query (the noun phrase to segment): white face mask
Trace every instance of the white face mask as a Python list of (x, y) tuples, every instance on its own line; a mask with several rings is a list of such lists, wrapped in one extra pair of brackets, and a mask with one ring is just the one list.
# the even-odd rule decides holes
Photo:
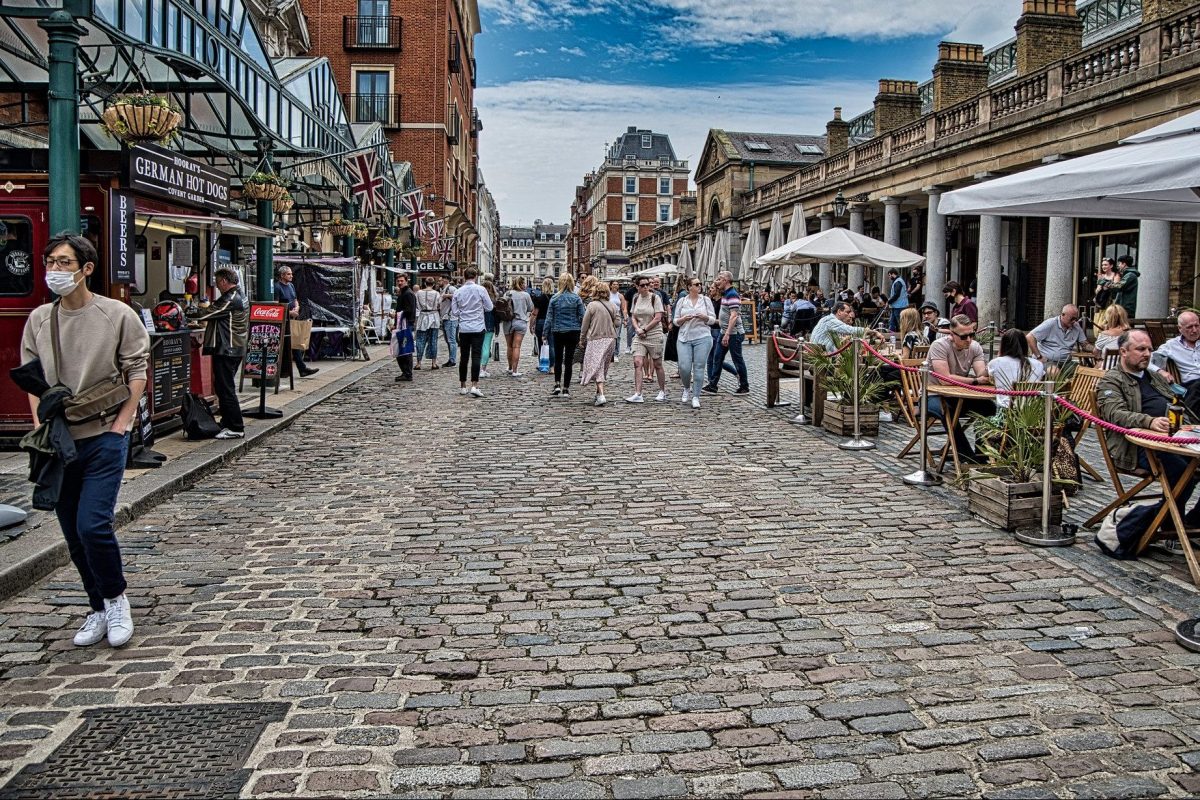
[(76, 282), (75, 275), (82, 275), (82, 271), (75, 272), (53, 271), (47, 271), (45, 277), (46, 283), (50, 290), (59, 296), (65, 296), (70, 294), (82, 284), (82, 280)]

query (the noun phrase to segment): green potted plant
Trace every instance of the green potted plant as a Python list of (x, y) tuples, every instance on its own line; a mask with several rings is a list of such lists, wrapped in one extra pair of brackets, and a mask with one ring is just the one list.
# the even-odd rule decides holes
[(335, 217), (326, 224), (325, 228), (326, 232), (333, 236), (343, 236), (351, 234), (354, 230), (354, 223), (346, 220), (340, 217)]
[(290, 193), (285, 191), (285, 194), (279, 199), (274, 201), (274, 211), (279, 214), (285, 214), (291, 210), (294, 206), (294, 199)]
[(242, 192), (244, 196), (257, 201), (265, 200), (272, 201), (277, 201), (290, 196), (288, 189), (290, 182), (286, 179), (272, 173), (257, 171), (243, 181)]
[(396, 246), (395, 240), (386, 235), (378, 235), (372, 243), (372, 246), (375, 250), (384, 251), (392, 249)]
[(366, 239), (369, 234), (369, 228), (367, 224), (363, 222), (355, 222), (353, 225), (353, 229), (352, 234), (358, 238)]
[[(855, 387), (854, 353), (853, 346), (834, 356), (817, 347), (806, 351), (805, 359), (828, 397), (825, 404), (822, 425), (826, 430), (839, 436), (852, 436), (854, 432), (854, 409)], [(880, 403), (886, 394), (888, 385), (880, 376), (878, 360), (863, 349), (863, 358), (857, 371), (859, 431), (862, 436), (878, 436)], [(836, 335), (832, 338), (839, 349), (841, 343)]]
[(423, 245), (419, 244), (411, 244), (401, 248), (401, 253), (404, 259), (409, 260), (422, 258), (424, 251)]
[(145, 92), (118, 96), (101, 114), (101, 123), (106, 132), (120, 140), (131, 144), (151, 142), (167, 144), (174, 138), (183, 118), (181, 113), (166, 96)]

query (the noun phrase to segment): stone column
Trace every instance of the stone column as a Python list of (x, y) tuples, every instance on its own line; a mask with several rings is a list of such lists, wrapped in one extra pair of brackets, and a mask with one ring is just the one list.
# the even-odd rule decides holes
[(977, 292), (976, 301), (979, 313), (979, 325), (981, 329), (990, 322), (1002, 323), (1001, 310), (1001, 237), (1002, 222), (1001, 217), (993, 215), (982, 215), (980, 221), (977, 274)]
[(1049, 230), (1047, 248), (1046, 283), (1043, 311), (1043, 319), (1058, 315), (1064, 305), (1071, 303), (1073, 299), (1074, 251), (1075, 224), (1073, 218), (1061, 217), (1050, 217), (1049, 222)]
[(1156, 220), (1142, 220), (1140, 224), (1137, 267), (1140, 274), (1136, 307), (1138, 318), (1165, 318), (1169, 312), (1169, 296), (1171, 229), (1171, 222)]
[(889, 196), (881, 198), (884, 205), (884, 243), (899, 247), (900, 243), (901, 212), (900, 207), (902, 198)]
[[(818, 279), (821, 290), (828, 297), (832, 291), (832, 263), (820, 263), (818, 266)], [(819, 215), (820, 225), (820, 230), (825, 231), (833, 228), (833, 215), (829, 212), (824, 212)]]
[[(865, 205), (857, 203), (851, 206), (849, 213), (850, 217), (849, 230), (854, 233), (862, 234), (864, 230), (864, 215)], [(850, 289), (856, 291), (863, 284), (865, 277), (863, 264), (849, 264), (848, 269), (848, 283)]]
[(938, 211), (938, 203), (943, 190), (941, 186), (930, 186), (923, 190), (928, 196), (928, 213), (924, 294), (926, 300), (936, 303), (939, 307), (940, 313), (944, 315), (947, 311), (942, 300), (941, 290), (947, 279), (946, 226), (944, 217)]

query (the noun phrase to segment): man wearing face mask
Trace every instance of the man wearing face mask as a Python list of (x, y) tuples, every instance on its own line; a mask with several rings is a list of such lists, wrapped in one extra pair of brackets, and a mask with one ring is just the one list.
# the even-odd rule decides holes
[(236, 375), (246, 351), (249, 314), (245, 296), (240, 288), (238, 272), (230, 268), (225, 267), (215, 270), (214, 278), (220, 297), (204, 312), (192, 318), (192, 322), (206, 322), (202, 353), (212, 356), (212, 370), (214, 389), (218, 397), (222, 429), (217, 435), (217, 439), (239, 439), (244, 437), (244, 424), (236, 387)]
[[(134, 632), (119, 547), (114, 528), (114, 511), (126, 461), (128, 437), (145, 384), (150, 340), (143, 322), (126, 303), (91, 293), (87, 281), (100, 260), (92, 243), (79, 235), (61, 234), (51, 239), (44, 251), (47, 285), (58, 298), (33, 310), (22, 335), (21, 363), (39, 361), (48, 384), (65, 386), (73, 395), (116, 379), (127, 384), (130, 397), (119, 406), (90, 421), (68, 425), (77, 458), (64, 466), (60, 491), (54, 507), (73, 563), (80, 574), (91, 610), (73, 640), (76, 646), (91, 646), (106, 637), (114, 648), (126, 644)], [(39, 424), (39, 398), (29, 395), (35, 425)], [(58, 327), (58, 348), (54, 343), (54, 327)]]

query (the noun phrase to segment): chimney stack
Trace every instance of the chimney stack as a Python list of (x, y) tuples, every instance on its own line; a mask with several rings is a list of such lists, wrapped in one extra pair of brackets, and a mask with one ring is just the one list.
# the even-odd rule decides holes
[(1142, 22), (1148, 22), (1157, 21), (1166, 18), (1193, 6), (1195, 0), (1142, 0)]
[(1082, 48), (1083, 22), (1076, 12), (1075, 0), (1023, 0), (1022, 14), (1016, 25), (1016, 59), (1018, 77), (1033, 73), (1054, 62), (1079, 52)]
[(848, 151), (850, 124), (842, 119), (842, 107), (834, 107), (834, 118), (827, 123), (827, 135), (826, 158)]
[(983, 45), (943, 41), (938, 44), (938, 58), (933, 70), (933, 111), (940, 111), (975, 97), (987, 90), (988, 69), (983, 56)]
[(916, 81), (889, 79), (880, 79), (879, 90), (874, 102), (874, 126), (876, 136), (882, 135), (916, 121), (921, 115), (921, 104)]

